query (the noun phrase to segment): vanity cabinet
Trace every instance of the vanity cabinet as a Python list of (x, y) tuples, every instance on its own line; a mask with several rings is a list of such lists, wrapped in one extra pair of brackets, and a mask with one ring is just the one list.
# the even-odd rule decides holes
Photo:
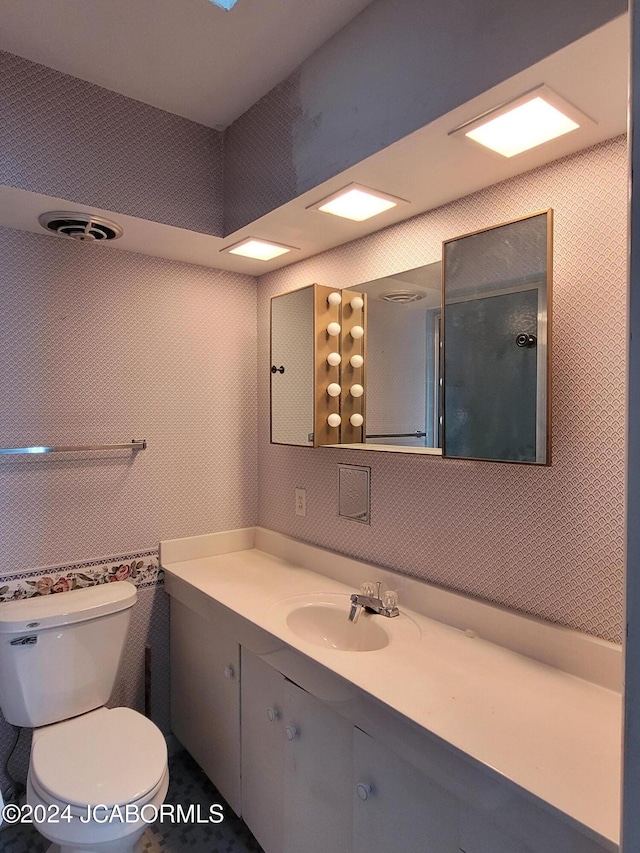
[(515, 784), (458, 755), (382, 705), (269, 634), (230, 620), (228, 610), (207, 606), (205, 596), (187, 596), (194, 609), (171, 597), (172, 730), (236, 812), (241, 815), (266, 853), (406, 853), (614, 853), (616, 844), (585, 832)]
[(238, 643), (216, 627), (214, 623), (172, 598), (170, 618), (171, 642), (171, 713), (172, 729), (176, 736), (203, 769), (236, 814), (241, 812), (240, 751), (240, 648)]
[[(469, 808), (462, 811), (460, 818), (460, 853), (535, 853), (533, 848), (520, 842), (511, 835), (506, 833), (487, 820), (486, 816), (475, 810)], [(579, 853), (578, 847), (575, 853)]]
[(351, 772), (352, 724), (329, 708), (322, 702), (296, 685), (249, 651), (242, 648), (242, 816), (266, 853), (342, 853), (349, 849), (351, 834)]
[(458, 853), (455, 799), (389, 749), (309, 693), (296, 685), (255, 655), (242, 648), (242, 816), (266, 853), (386, 853), (397, 848), (401, 838), (403, 853)]
[[(352, 794), (353, 810), (352, 853), (384, 853), (401, 848), (403, 853), (459, 853), (457, 825), (457, 804), (455, 798), (397, 755), (378, 740), (373, 738), (355, 726), (353, 732), (353, 779)], [(509, 853), (515, 853), (515, 847)]]

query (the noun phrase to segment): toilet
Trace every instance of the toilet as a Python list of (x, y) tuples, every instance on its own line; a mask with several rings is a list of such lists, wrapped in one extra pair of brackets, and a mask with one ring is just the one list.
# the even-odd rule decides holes
[(166, 743), (161, 732), (152, 722), (131, 708), (105, 708), (113, 689), (120, 661), (123, 656), (132, 608), (138, 598), (134, 584), (122, 581), (0, 604), (0, 707), (8, 723), (34, 728), (27, 784), (27, 802), (34, 810), (35, 825), (43, 836), (52, 841), (51, 853), (131, 853), (166, 797), (169, 780)]

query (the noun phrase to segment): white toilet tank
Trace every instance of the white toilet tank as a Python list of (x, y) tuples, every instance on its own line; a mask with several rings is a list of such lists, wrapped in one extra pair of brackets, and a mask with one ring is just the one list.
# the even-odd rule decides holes
[(120, 581), (67, 592), (8, 602), (0, 603), (0, 707), (7, 721), (18, 726), (38, 727), (63, 720), (105, 705), (111, 694), (125, 645), (132, 607), (137, 598), (136, 587), (127, 581)]

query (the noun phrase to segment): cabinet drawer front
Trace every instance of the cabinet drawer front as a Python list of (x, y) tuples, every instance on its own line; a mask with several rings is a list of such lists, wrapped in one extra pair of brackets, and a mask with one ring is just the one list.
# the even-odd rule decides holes
[(171, 712), (172, 730), (237, 814), (241, 812), (240, 771), (240, 660), (238, 643), (219, 631), (210, 620), (206, 620), (172, 598), (171, 605)]

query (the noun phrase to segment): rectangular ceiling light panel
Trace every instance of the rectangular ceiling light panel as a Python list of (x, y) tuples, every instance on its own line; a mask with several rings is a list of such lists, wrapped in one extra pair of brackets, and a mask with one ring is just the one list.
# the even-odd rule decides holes
[(507, 158), (514, 156), (586, 125), (593, 125), (593, 121), (547, 87), (543, 85), (520, 97), (465, 124), (453, 131), (452, 135), (461, 135), (474, 141)]
[(292, 250), (293, 247), (290, 247), (252, 238), (246, 238), (246, 239), (230, 247), (220, 250), (222, 251), (254, 259), (265, 261), (271, 260), (284, 254)]
[(337, 192), (310, 206), (312, 209), (360, 222), (384, 212), (395, 207), (405, 200), (356, 184), (350, 184)]

